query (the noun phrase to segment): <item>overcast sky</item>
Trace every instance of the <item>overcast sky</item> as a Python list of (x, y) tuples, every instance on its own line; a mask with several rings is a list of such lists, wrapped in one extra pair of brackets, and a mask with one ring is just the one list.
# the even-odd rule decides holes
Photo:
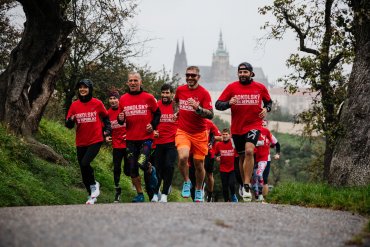
[(177, 40), (181, 46), (182, 38), (185, 42), (185, 48), (189, 65), (211, 65), (212, 55), (217, 48), (220, 30), (222, 30), (224, 43), (229, 51), (230, 64), (235, 66), (244, 61), (250, 62), (255, 67), (262, 67), (271, 84), (278, 78), (288, 73), (285, 62), (289, 55), (297, 50), (298, 44), (291, 33), (288, 37), (281, 41), (270, 40), (262, 47), (257, 45), (257, 39), (263, 37), (266, 31), (259, 28), (271, 17), (258, 15), (258, 7), (273, 3), (271, 1), (261, 0), (142, 0), (139, 3), (139, 10), (134, 22), (138, 28), (140, 37), (156, 39), (146, 44), (148, 53), (136, 61), (141, 65), (147, 64), (154, 70), (160, 70), (164, 65), (167, 70), (172, 70)]

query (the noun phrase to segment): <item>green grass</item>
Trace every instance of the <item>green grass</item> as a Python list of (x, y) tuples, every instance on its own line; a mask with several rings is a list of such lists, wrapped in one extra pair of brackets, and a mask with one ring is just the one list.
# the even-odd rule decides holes
[[(68, 165), (59, 165), (45, 161), (33, 155), (23, 140), (7, 132), (4, 127), (0, 126), (0, 206), (50, 205), (61, 204), (80, 204), (85, 202), (87, 194), (83, 185), (77, 161), (74, 140), (75, 131), (66, 129), (62, 124), (52, 121), (42, 120), (39, 131), (36, 137), (39, 141), (51, 147), (68, 161)], [(370, 216), (370, 186), (362, 187), (334, 188), (324, 184), (302, 183), (280, 183), (268, 196), (268, 202), (314, 207), (319, 207), (351, 211)], [(101, 184), (102, 192), (98, 203), (112, 203), (114, 193), (113, 170), (111, 149), (107, 146), (103, 146), (92, 165), (95, 171), (96, 178)], [(131, 182), (129, 178), (124, 176), (121, 180), (123, 202), (130, 202), (135, 193), (131, 188)], [(181, 182), (174, 181), (173, 191), (169, 197), (169, 201), (191, 201), (181, 198), (179, 190)]]
[(273, 191), (268, 196), (268, 201), (272, 203), (290, 204), (295, 205), (310, 207), (328, 208), (338, 210), (343, 210), (350, 211), (364, 215), (370, 216), (370, 185), (361, 187), (343, 187), (337, 188), (324, 184), (289, 182), (282, 183), (275, 187)]
[[(87, 193), (82, 182), (78, 163), (77, 162), (75, 144), (75, 131), (66, 129), (64, 126), (56, 122), (42, 120), (38, 134), (36, 136), (37, 140), (51, 147), (68, 161), (68, 165), (59, 165), (45, 161), (32, 154), (30, 150), (23, 140), (7, 132), (3, 126), (0, 127), (0, 206), (52, 205), (61, 204), (80, 204), (86, 201)], [(98, 155), (92, 164), (95, 171), (96, 179), (101, 183), (101, 195), (99, 198), (99, 203), (109, 203), (113, 201), (114, 189), (112, 155), (111, 150), (108, 146), (103, 146)], [(131, 183), (130, 178), (124, 176), (121, 180), (122, 194), (122, 202), (130, 202), (135, 193), (131, 188)], [(178, 190), (175, 187), (168, 199), (171, 201), (183, 201)]]

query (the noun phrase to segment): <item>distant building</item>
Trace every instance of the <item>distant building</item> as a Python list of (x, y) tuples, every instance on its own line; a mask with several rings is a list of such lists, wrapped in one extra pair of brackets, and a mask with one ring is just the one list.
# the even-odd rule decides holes
[(286, 92), (285, 92), (284, 88), (272, 88), (268, 90), (273, 101), (273, 106), (280, 106), (282, 110), (282, 112), (287, 113), (293, 115), (297, 114), (309, 109), (316, 94), (311, 93), (306, 90), (308, 89), (300, 88), (297, 90), (299, 91), (294, 94), (290, 94)]
[[(201, 76), (200, 82), (202, 86), (206, 87), (209, 91), (219, 91), (224, 89), (229, 83), (237, 80), (237, 66), (230, 65), (229, 60), (229, 54), (223, 41), (222, 36), (222, 32), (220, 32), (217, 50), (213, 53), (211, 66), (195, 65), (199, 67)], [(176, 51), (173, 68), (173, 75), (180, 79), (180, 83), (185, 82), (184, 72), (188, 66), (187, 59), (184, 41), (182, 41), (181, 51), (179, 50), (179, 46), (177, 43)], [(263, 71), (262, 68), (254, 67), (254, 71), (255, 75), (254, 80), (263, 83), (265, 86), (270, 87), (268, 80)], [(253, 61), (248, 61), (248, 57), (245, 61), (249, 62), (253, 65)]]
[[(216, 102), (221, 93), (227, 85), (231, 82), (238, 80), (237, 75), (237, 65), (235, 66), (230, 65), (228, 52), (222, 38), (222, 32), (220, 32), (218, 44), (216, 51), (212, 55), (212, 66), (195, 65), (199, 67), (201, 76), (200, 84), (209, 90), (213, 102)], [(271, 84), (269, 84), (268, 79), (263, 72), (262, 68), (253, 66), (255, 75), (254, 80), (263, 83), (269, 90), (272, 99), (274, 103), (273, 106), (279, 105), (284, 113), (288, 113), (293, 115), (308, 109), (311, 105), (313, 96), (309, 93), (303, 93), (305, 89), (300, 89), (301, 92), (291, 95), (285, 92), (283, 88), (272, 88)], [(188, 66), (187, 58), (184, 41), (182, 41), (181, 51), (179, 47), (177, 43), (175, 58), (173, 68), (173, 76), (176, 76), (180, 80), (180, 84), (185, 83), (185, 71)], [(216, 115), (227, 121), (230, 121), (230, 109), (223, 111), (214, 110)], [(249, 61), (247, 57), (244, 61), (249, 62), (253, 65), (253, 61)]]

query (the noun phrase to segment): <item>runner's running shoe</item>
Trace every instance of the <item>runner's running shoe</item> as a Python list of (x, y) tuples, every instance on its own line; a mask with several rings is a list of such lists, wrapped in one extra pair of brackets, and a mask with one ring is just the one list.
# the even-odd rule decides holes
[(262, 202), (263, 203), (264, 202), (264, 198), (262, 194), (261, 193), (258, 197), (257, 202)]
[(249, 202), (252, 200), (252, 195), (250, 191), (250, 186), (247, 184), (245, 184), (243, 188), (243, 192), (242, 196), (244, 201)]
[(154, 194), (152, 199), (151, 202), (158, 202), (159, 200), (158, 194)]
[(121, 192), (121, 188), (119, 187), (115, 188), (116, 192), (115, 193), (115, 197), (114, 202), (117, 203), (120, 201)]
[(161, 197), (162, 198), (158, 201), (161, 202), (166, 203), (167, 201), (167, 195), (166, 194), (162, 194)]
[(144, 200), (144, 194), (140, 193), (142, 194), (137, 194), (132, 200), (133, 203), (137, 203), (144, 202), (145, 198)]
[(238, 202), (238, 198), (237, 198), (236, 194), (233, 194), (231, 197), (231, 202)]
[(181, 192), (182, 197), (187, 198), (191, 197), (190, 196), (190, 192), (191, 194), (190, 190), (192, 185), (191, 186), (191, 182), (190, 180), (183, 183), (182, 194)]
[(243, 197), (243, 186), (241, 185), (239, 185), (239, 193), (240, 197)]
[(97, 198), (93, 198), (90, 196), (88, 196), (88, 200), (86, 202), (87, 205), (91, 205), (96, 203), (97, 202)]
[(195, 190), (195, 195), (194, 202), (204, 202), (204, 194), (203, 190)]
[(95, 198), (99, 196), (100, 194), (100, 186), (99, 182), (95, 181), (95, 185), (90, 185), (91, 195), (92, 198)]
[(213, 193), (214, 192), (207, 192), (206, 196), (207, 200), (207, 202), (214, 202)]

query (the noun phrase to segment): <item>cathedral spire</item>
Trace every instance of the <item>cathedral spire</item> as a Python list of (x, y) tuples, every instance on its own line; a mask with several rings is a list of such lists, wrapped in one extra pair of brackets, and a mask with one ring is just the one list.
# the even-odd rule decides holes
[(185, 47), (184, 40), (183, 38), (182, 43), (181, 54), (185, 55), (186, 57)]
[(178, 56), (180, 52), (179, 51), (179, 45), (177, 40), (176, 51), (175, 57), (176, 56)]
[(222, 36), (222, 30), (220, 30), (219, 38), (218, 45), (218, 50), (224, 50), (224, 46)]
[(181, 80), (179, 81), (183, 81), (185, 80), (184, 76), (183, 76), (188, 65), (187, 64), (187, 60), (185, 48), (184, 39), (182, 41), (182, 46), (180, 51), (179, 48), (179, 42), (177, 42), (176, 51), (174, 62), (173, 71), (173, 76), (175, 76)]

